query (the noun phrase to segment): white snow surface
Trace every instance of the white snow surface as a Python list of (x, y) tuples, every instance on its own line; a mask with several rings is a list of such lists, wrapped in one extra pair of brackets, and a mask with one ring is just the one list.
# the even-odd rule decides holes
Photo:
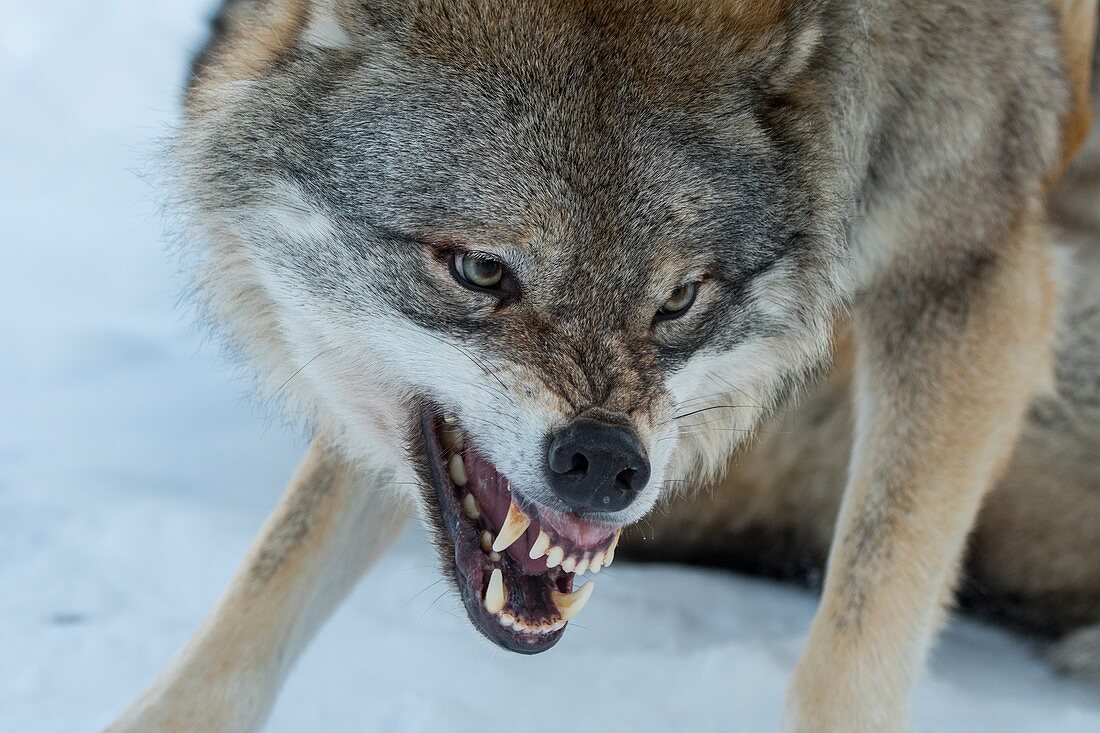
[[(188, 54), (200, 42), (210, 4), (196, 0), (4, 0), (0, 39), (0, 543), (0, 731), (10, 733), (99, 731), (174, 653), (211, 607), (289, 475), (304, 443), (253, 408), (234, 369), (190, 324), (190, 311), (176, 302), (184, 286), (163, 241), (161, 216), (144, 173), (173, 121)], [(526, 658), (499, 651), (477, 636), (443, 582), (421, 530), (415, 529), (369, 574), (318, 637), (293, 672), (265, 730), (283, 732), (524, 730), (529, 731), (775, 731), (785, 688), (813, 615), (815, 598), (798, 589), (719, 571), (620, 564), (599, 576), (593, 600), (556, 649)], [(1034, 644), (995, 628), (957, 620), (944, 632), (916, 698), (915, 724), (922, 731), (1100, 731), (1100, 693), (1055, 676), (1037, 658)]]

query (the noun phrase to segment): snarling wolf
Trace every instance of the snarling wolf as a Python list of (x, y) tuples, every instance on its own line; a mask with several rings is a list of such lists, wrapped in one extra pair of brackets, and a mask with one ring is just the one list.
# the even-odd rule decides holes
[(262, 724), (287, 669), (327, 615), (417, 509), (434, 535), (444, 575), (452, 580), (474, 626), (493, 642), (523, 654), (551, 648), (593, 591), (577, 579), (613, 562), (620, 534), (680, 485), (711, 485), (757, 428), (829, 369), (836, 340), (851, 372), (850, 438), (826, 449), (844, 453), (845, 488), (832, 536), (821, 604), (790, 688), (784, 724), (790, 731), (893, 731), (906, 729), (910, 693), (947, 601), (982, 498), (1010, 463), (1030, 407), (1054, 388), (1060, 277), (1045, 222), (1047, 195), (1087, 136), (1097, 0), (229, 0), (194, 65), (172, 158), (203, 308), (258, 379), (259, 389), (306, 423), (315, 437), (290, 487), (212, 617), (111, 731), (250, 731)]

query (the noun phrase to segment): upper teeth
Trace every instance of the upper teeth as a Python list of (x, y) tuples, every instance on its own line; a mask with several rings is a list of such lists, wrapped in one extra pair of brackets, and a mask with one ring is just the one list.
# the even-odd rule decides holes
[(468, 479), (464, 463), (460, 455), (456, 454), (450, 458), (448, 466), (450, 476), (455, 485), (461, 487), (466, 486)]
[(544, 547), (544, 543), (548, 545), (550, 541), (549, 535), (543, 540), (545, 532), (541, 530), (539, 537), (532, 546), (530, 556), (533, 560), (545, 554), (547, 567), (552, 568), (560, 565), (565, 572), (570, 572), (580, 576), (589, 571), (597, 574), (602, 569), (610, 565), (614, 558), (615, 551), (621, 534), (621, 528), (615, 534), (610, 544), (606, 550), (601, 550), (590, 556), (567, 556), (563, 548), (558, 546)]
[(612, 563), (615, 556), (617, 545), (621, 536), (622, 529), (620, 527), (616, 532), (614, 537), (610, 545), (606, 551), (603, 567), (609, 567)]
[(529, 559), (537, 559), (543, 556), (549, 548), (550, 544), (550, 537), (546, 532), (540, 530), (538, 537), (532, 545), (529, 554)]
[(603, 551), (599, 551), (592, 558), (588, 569), (593, 573), (599, 573), (604, 562), (605, 554)]
[(503, 552), (522, 536), (531, 523), (531, 519), (525, 515), (513, 501), (510, 505), (507, 516), (491, 548), (498, 552)]
[(558, 546), (554, 546), (548, 552), (546, 562), (548, 568), (552, 568), (561, 564), (564, 558), (564, 550)]
[(455, 425), (449, 424), (440, 430), (440, 440), (443, 446), (447, 449), (456, 452), (461, 452), (465, 446), (465, 436), (462, 430)]
[(464, 514), (469, 518), (474, 520), (479, 519), (481, 515), (480, 508), (476, 499), (472, 494), (466, 494), (463, 499), (462, 506)]

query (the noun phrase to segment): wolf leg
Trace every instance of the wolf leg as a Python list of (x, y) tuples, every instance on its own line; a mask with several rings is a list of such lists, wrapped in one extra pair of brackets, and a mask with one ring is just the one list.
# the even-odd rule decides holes
[(286, 673), (310, 639), (358, 579), (398, 534), (407, 512), (382, 484), (393, 478), (346, 462), (319, 438), (314, 440), (292, 479), (279, 506), (270, 517), (217, 608), (159, 677), (110, 728), (107, 733), (241, 733), (255, 730), (264, 722)]
[(1050, 335), (1054, 309), (1053, 284), (1042, 238), (1034, 226), (1018, 226), (1011, 242), (950, 252), (930, 246), (910, 247), (856, 304), (856, 436), (849, 478), (829, 558), (823, 597), (790, 689), (785, 723), (791, 731), (896, 731), (906, 729), (911, 691), (950, 593), (961, 552), (983, 495), (1008, 457), (1020, 429), (1027, 404), (1050, 371)]

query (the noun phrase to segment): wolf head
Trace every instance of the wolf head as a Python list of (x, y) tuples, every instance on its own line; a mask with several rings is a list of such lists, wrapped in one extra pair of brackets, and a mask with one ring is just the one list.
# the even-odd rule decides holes
[(200, 253), (199, 282), (208, 309), (260, 375), (263, 386), (316, 427), (336, 434), (349, 455), (393, 467), (402, 487), (412, 486), (473, 620), (492, 640), (520, 652), (541, 651), (554, 643), (591, 588), (573, 591), (574, 576), (611, 562), (620, 528), (641, 518), (672, 486), (721, 468), (730, 450), (815, 367), (825, 352), (832, 313), (838, 302), (839, 220), (827, 126), (812, 80), (822, 27), (812, 4), (779, 2), (503, 2), (483, 0), (272, 2), (229, 4), (224, 28), (197, 61), (175, 154)]

